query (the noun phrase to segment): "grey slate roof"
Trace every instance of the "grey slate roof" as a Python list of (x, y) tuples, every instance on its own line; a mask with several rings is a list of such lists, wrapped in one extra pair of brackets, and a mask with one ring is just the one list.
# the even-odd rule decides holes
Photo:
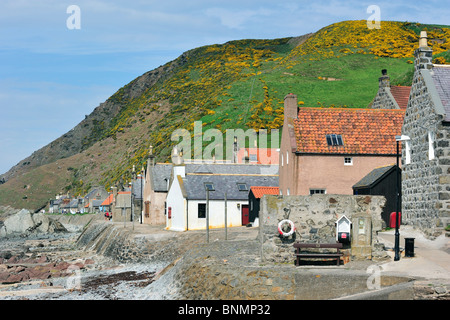
[(432, 78), (434, 82), (437, 92), (442, 102), (444, 108), (445, 114), (445, 121), (450, 122), (450, 67), (446, 66), (440, 66), (434, 65), (432, 72)]
[[(209, 200), (223, 200), (225, 191), (227, 194), (227, 200), (248, 200), (249, 189), (253, 186), (279, 186), (279, 178), (277, 175), (273, 176), (265, 175), (249, 175), (205, 174), (188, 174), (183, 180), (183, 184), (186, 197), (189, 200), (206, 200), (206, 194), (205, 183), (213, 183), (214, 187), (214, 191), (209, 191)], [(240, 191), (238, 187), (237, 183), (245, 183), (248, 188), (244, 191)]]
[(137, 178), (133, 180), (133, 194), (136, 200), (137, 199), (142, 199), (143, 183), (143, 179), (141, 178)]
[(90, 199), (96, 196), (98, 194), (96, 193), (102, 194), (102, 191), (104, 195), (105, 194), (107, 193), (104, 187), (102, 186), (96, 186), (98, 187), (93, 187), (85, 196), (84, 198), (86, 199)]
[(173, 164), (155, 164), (155, 166), (151, 167), (151, 171), (150, 175), (151, 179), (151, 184), (154, 191), (159, 192), (166, 192), (168, 191), (167, 186), (168, 185), (167, 181), (169, 181), (171, 176), (172, 168)]
[(69, 206), (71, 208), (77, 208), (78, 206), (78, 199), (74, 199), (70, 201)]
[[(277, 165), (243, 164), (185, 164), (185, 170), (186, 174), (192, 173), (201, 174), (254, 174), (277, 175), (279, 166)], [(161, 192), (167, 192), (168, 180), (169, 182), (171, 178), (173, 163), (163, 164), (159, 163), (151, 168), (151, 182), (154, 191)]]
[(385, 166), (377, 168), (373, 170), (354, 185), (353, 186), (352, 188), (357, 189), (374, 186), (377, 183), (386, 175), (397, 166), (395, 165), (388, 165), (390, 166)]

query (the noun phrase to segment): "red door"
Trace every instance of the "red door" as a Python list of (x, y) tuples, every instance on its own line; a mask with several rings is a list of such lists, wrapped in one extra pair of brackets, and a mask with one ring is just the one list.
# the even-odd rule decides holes
[(246, 225), (249, 224), (249, 206), (247, 205), (242, 205), (242, 225)]

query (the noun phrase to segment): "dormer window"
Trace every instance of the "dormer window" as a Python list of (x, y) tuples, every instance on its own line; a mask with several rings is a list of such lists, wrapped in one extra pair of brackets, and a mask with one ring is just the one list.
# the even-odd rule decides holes
[(330, 146), (342, 146), (343, 144), (343, 142), (342, 135), (334, 134), (327, 134), (326, 137), (327, 144)]

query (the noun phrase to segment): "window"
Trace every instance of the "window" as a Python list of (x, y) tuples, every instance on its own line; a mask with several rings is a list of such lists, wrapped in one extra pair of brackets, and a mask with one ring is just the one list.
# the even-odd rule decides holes
[(246, 183), (239, 183), (237, 184), (239, 191), (248, 191), (248, 188)]
[(344, 160), (344, 165), (350, 166), (353, 165), (353, 158), (351, 157), (345, 157)]
[(209, 191), (213, 191), (215, 190), (214, 187), (213, 183), (207, 182), (205, 182), (204, 185), (205, 185), (205, 189)]
[(198, 206), (198, 218), (206, 218), (206, 203), (199, 203)]
[(326, 136), (327, 144), (330, 146), (342, 146), (343, 144), (343, 142), (342, 135), (333, 134), (329, 134), (327, 135)]
[(428, 141), (429, 147), (428, 156), (429, 160), (431, 160), (435, 159), (434, 141), (435, 140), (434, 133), (430, 131), (428, 133)]
[(326, 194), (326, 189), (310, 189), (310, 195), (319, 194)]

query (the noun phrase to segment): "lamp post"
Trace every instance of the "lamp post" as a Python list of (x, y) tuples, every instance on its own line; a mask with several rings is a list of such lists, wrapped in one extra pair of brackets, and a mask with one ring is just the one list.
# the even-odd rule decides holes
[(397, 184), (396, 189), (397, 195), (395, 219), (396, 221), (395, 226), (396, 224), (395, 231), (395, 240), (394, 253), (395, 251), (394, 261), (399, 261), (400, 259), (399, 247), (400, 237), (399, 229), (400, 223), (400, 212), (401, 190), (401, 182), (399, 162), (400, 155), (399, 152), (399, 143), (402, 141), (407, 141), (411, 139), (407, 136), (402, 135), (400, 136), (396, 136), (397, 152), (396, 156), (397, 162)]

